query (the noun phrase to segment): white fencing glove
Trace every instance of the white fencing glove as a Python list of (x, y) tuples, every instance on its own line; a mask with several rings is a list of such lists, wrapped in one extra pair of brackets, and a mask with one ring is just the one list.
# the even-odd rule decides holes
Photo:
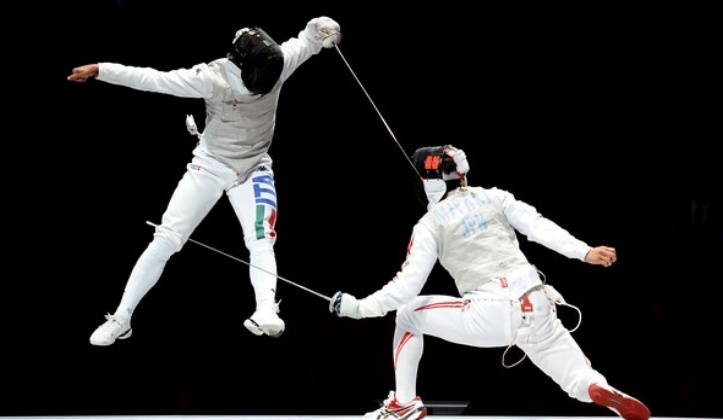
[(331, 48), (335, 45), (338, 45), (341, 41), (340, 25), (334, 20), (326, 16), (323, 16), (312, 19), (315, 26), (316, 31), (322, 39), (322, 44), (324, 48)]
[(375, 317), (381, 317), (386, 314), (378, 304), (378, 300), (375, 294), (371, 295), (359, 300), (353, 296), (339, 291), (332, 298), (329, 307), (329, 311), (340, 317), (347, 317), (357, 319)]
[(332, 298), (329, 307), (329, 311), (340, 317), (347, 317), (359, 319), (358, 300), (352, 295), (338, 291)]
[(445, 154), (453, 159), (456, 166), (456, 171), (460, 178), (464, 179), (466, 174), (469, 172), (470, 168), (468, 161), (467, 161), (465, 152), (450, 145), (445, 148)]

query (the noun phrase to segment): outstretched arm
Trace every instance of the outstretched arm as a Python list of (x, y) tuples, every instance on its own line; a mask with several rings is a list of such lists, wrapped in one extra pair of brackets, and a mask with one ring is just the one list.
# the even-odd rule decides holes
[(332, 297), (329, 310), (338, 316), (358, 319), (383, 316), (410, 301), (420, 293), (437, 260), (437, 242), (430, 232), (418, 223), (414, 228), (407, 250), (407, 256), (400, 269), (391, 281), (375, 292), (362, 299), (358, 299), (352, 295), (346, 293), (338, 292)]
[(615, 248), (607, 246), (600, 246), (592, 247), (583, 242), (555, 223), (539, 214), (535, 208), (523, 202), (516, 200), (508, 193), (503, 193), (506, 201), (505, 210), (508, 218), (514, 227), (524, 234), (532, 241), (540, 244), (570, 258), (576, 258), (590, 264), (609, 267), (618, 260)]
[(77, 82), (85, 82), (88, 78), (93, 77), (100, 81), (144, 91), (160, 93), (189, 98), (208, 98), (212, 93), (213, 86), (208, 65), (204, 63), (198, 64), (191, 68), (185, 68), (168, 71), (161, 71), (148, 67), (127, 66), (118, 63), (102, 62), (95, 64), (90, 64), (74, 68), (67, 80)]
[(514, 228), (527, 237), (530, 241), (538, 243), (569, 258), (585, 261), (586, 256), (592, 247), (575, 237), (566, 230), (551, 220), (541, 215), (536, 208), (522, 201), (518, 200), (509, 192), (494, 188), (491, 192), (497, 195), (497, 199), (501, 201), (504, 213), (507, 219)]

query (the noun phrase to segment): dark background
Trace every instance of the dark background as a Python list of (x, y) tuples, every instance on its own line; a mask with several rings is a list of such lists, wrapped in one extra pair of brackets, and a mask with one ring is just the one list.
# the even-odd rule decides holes
[[(105, 60), (169, 70), (223, 57), (237, 28), (260, 25), (279, 42), (297, 34), (311, 18), (325, 14), (340, 22), (344, 38), (338, 49), (324, 50), (297, 70), (282, 92), (272, 153), (279, 200), (277, 255), (279, 275), (329, 297), (340, 289), (362, 297), (384, 285), (400, 268), (413, 224), (424, 210), (412, 193), (406, 156), (420, 146), (452, 144), (465, 150), (472, 166), (470, 183), (507, 189), (589, 244), (616, 246), (620, 262), (610, 269), (587, 265), (521, 239), (523, 249), (559, 291), (582, 310), (582, 326), (573, 335), (608, 382), (648, 404), (654, 416), (721, 417), (719, 339), (721, 328), (720, 289), (721, 208), (718, 56), (711, 11), (655, 6), (505, 6), (442, 4), (406, 6), (363, 2), (325, 5), (207, 1), (182, 5), (171, 1), (98, 1), (31, 8), (21, 33), (9, 35), (15, 60), (5, 62), (9, 91), (10, 105), (18, 119), (6, 135), (7, 246), (5, 359), (0, 415), (223, 414), (361, 414), (372, 409), (394, 387), (391, 350), (394, 315), (359, 321), (332, 317), (324, 299), (280, 280), (277, 292), (287, 330), (279, 339), (252, 336), (241, 324), (255, 309), (246, 265), (190, 242), (170, 261), (160, 281), (142, 301), (133, 319), (134, 337), (105, 348), (91, 347), (87, 338), (119, 302), (128, 274), (153, 233), (145, 221), (158, 222), (196, 143), (183, 124), (187, 113), (203, 122), (203, 101), (142, 92), (98, 82), (76, 84), (65, 81), (74, 66)], [(477, 415), (611, 415), (601, 407), (572, 400), (528, 361), (509, 370), (501, 366), (502, 349), (470, 349), (427, 337), (417, 390), (424, 400), (470, 401), (467, 413)], [(239, 224), (223, 197), (191, 238), (246, 261)], [(442, 270), (435, 270), (423, 292), (454, 294), (453, 283)], [(574, 312), (561, 309), (566, 326), (575, 326)]]

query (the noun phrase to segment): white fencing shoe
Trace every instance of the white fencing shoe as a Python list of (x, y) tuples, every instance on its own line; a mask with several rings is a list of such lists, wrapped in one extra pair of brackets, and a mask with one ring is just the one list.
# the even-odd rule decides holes
[(106, 322), (97, 328), (90, 337), (90, 344), (97, 346), (108, 346), (114, 343), (116, 339), (124, 339), (128, 338), (132, 335), (132, 331), (130, 321), (120, 316), (105, 314)]
[(382, 406), (378, 409), (374, 411), (366, 413), (363, 417), (364, 420), (420, 420), (427, 416), (427, 410), (419, 397), (415, 397), (412, 401), (406, 404), (400, 404), (397, 400), (394, 391), (391, 391), (387, 399), (385, 399)]
[(251, 317), (244, 321), (244, 326), (255, 335), (260, 336), (265, 334), (271, 337), (278, 338), (284, 332), (285, 324), (283, 320), (277, 315), (280, 310), (277, 302), (272, 305), (258, 308)]

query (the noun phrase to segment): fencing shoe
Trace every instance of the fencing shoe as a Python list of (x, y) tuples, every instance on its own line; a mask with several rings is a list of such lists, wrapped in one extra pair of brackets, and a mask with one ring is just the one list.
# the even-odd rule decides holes
[(114, 343), (116, 339), (124, 339), (128, 338), (132, 335), (132, 331), (130, 321), (120, 316), (105, 314), (106, 322), (97, 328), (90, 337), (90, 344), (97, 346), (108, 346)]
[(277, 315), (279, 312), (278, 302), (271, 305), (258, 308), (251, 317), (244, 321), (244, 326), (255, 335), (260, 336), (264, 334), (276, 338), (277, 338), (283, 334), (285, 327), (285, 322)]
[(592, 384), (588, 389), (589, 394), (594, 403), (601, 406), (607, 407), (625, 420), (648, 420), (651, 414), (648, 408), (642, 402), (619, 391), (605, 384)]
[(414, 420), (423, 419), (427, 414), (427, 410), (419, 396), (415, 397), (412, 401), (406, 404), (400, 404), (396, 399), (394, 391), (391, 391), (388, 397), (380, 408), (374, 411), (365, 414), (362, 419), (369, 420)]

